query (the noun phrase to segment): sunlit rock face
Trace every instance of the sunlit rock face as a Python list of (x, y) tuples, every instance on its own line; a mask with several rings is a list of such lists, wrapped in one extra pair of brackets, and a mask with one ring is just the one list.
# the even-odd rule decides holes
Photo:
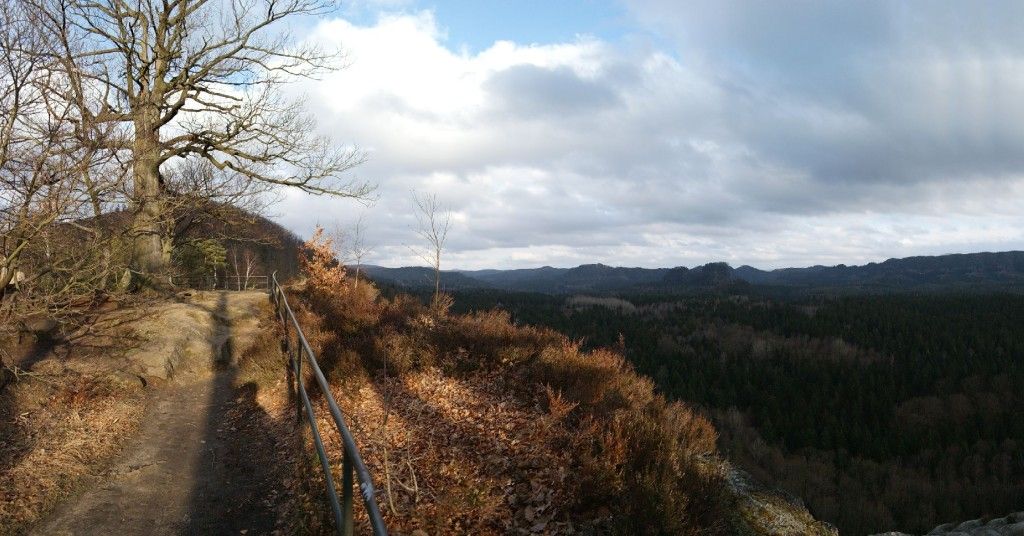
[[(1024, 512), (1017, 512), (1004, 517), (995, 518), (988, 520), (977, 519), (956, 523), (947, 523), (939, 526), (928, 532), (926, 536), (1024, 536)], [(902, 532), (886, 532), (875, 536), (913, 536)]]
[(737, 500), (736, 507), (737, 517), (735, 525), (735, 533), (740, 536), (777, 536), (790, 535), (817, 536), (840, 536), (836, 528), (813, 517), (799, 499), (785, 495), (776, 490), (767, 489), (755, 481), (746, 473), (725, 462), (721, 469), (731, 490)]

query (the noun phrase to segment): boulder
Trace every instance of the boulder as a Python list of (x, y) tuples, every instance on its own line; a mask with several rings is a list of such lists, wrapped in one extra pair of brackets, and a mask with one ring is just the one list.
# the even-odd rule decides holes
[(956, 530), (966, 532), (983, 526), (984, 524), (981, 519), (975, 519), (973, 520), (965, 521), (957, 526)]

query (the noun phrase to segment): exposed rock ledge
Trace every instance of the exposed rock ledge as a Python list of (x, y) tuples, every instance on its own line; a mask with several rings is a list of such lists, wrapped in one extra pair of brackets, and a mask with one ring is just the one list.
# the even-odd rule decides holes
[[(941, 525), (928, 532), (926, 536), (1024, 536), (1024, 512), (1017, 512), (1004, 517), (996, 518), (986, 521), (978, 519), (958, 523), (949, 523)], [(887, 532), (872, 536), (913, 536), (906, 533), (898, 532)]]
[(769, 536), (838, 536), (838, 530), (830, 524), (815, 519), (798, 498), (788, 496), (777, 490), (768, 489), (755, 482), (749, 475), (725, 462), (723, 468), (728, 483), (737, 500), (738, 522), (739, 528), (744, 535)]
[(211, 374), (212, 367), (224, 362), (233, 362), (255, 337), (261, 312), (268, 302), (266, 293), (253, 291), (231, 292), (212, 292), (195, 291), (180, 294), (175, 301), (152, 304), (148, 307), (121, 310), (103, 314), (96, 321), (71, 337), (78, 348), (94, 348), (102, 351), (88, 352), (71, 360), (48, 358), (35, 365), (32, 371), (50, 373), (71, 369), (80, 374), (132, 383), (155, 381), (186, 381)]
[(196, 291), (179, 297), (180, 302), (163, 304), (151, 312), (151, 321), (136, 326), (140, 336), (146, 343), (129, 351), (126, 358), (142, 375), (161, 378), (165, 380), (209, 374), (215, 364), (236, 362), (239, 353), (255, 339), (262, 307), (270, 301), (266, 293), (254, 291), (230, 292), (210, 292)]

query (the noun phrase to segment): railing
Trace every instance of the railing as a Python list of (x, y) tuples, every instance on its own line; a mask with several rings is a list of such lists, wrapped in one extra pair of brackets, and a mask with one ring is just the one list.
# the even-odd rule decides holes
[[(300, 423), (304, 416), (309, 424), (320, 463), (326, 482), (327, 494), (335, 519), (338, 533), (347, 536), (353, 535), (353, 470), (358, 478), (361, 496), (374, 536), (386, 536), (387, 532), (376, 499), (371, 476), (360, 456), (353, 437), (345, 424), (340, 409), (331, 393), (327, 382), (287, 300), (284, 290), (278, 282), (275, 273), (270, 278), (270, 294), (278, 317), (284, 328), (285, 347), (298, 393), (297, 416)], [(327, 404), (337, 430), (341, 437), (343, 445), (342, 476), (342, 497), (339, 501), (332, 474), (330, 462), (319, 431), (312, 404), (307, 392), (301, 366), (304, 360), (308, 362), (320, 390)], [(289, 333), (289, 325), (295, 329), (297, 343), (293, 350)]]
[(267, 276), (252, 275), (248, 276), (236, 275), (238, 276), (222, 276), (223, 279), (222, 284), (224, 289), (229, 290), (269, 290), (270, 278)]
[(220, 275), (216, 276), (211, 275), (202, 277), (170, 278), (171, 285), (202, 290), (270, 290), (270, 277), (265, 275), (230, 275)]

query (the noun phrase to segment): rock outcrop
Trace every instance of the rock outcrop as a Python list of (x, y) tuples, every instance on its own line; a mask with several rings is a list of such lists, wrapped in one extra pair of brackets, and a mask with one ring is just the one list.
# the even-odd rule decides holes
[(63, 359), (55, 355), (36, 364), (33, 371), (54, 374), (70, 369), (75, 373), (91, 377), (104, 377), (111, 381), (131, 383), (182, 380), (210, 374), (212, 365), (237, 359), (238, 353), (255, 338), (262, 309), (267, 307), (267, 293), (255, 291), (229, 292), (209, 292), (195, 291), (179, 295), (176, 301), (155, 303), (147, 307), (137, 307), (105, 313), (68, 339), (79, 349), (96, 349), (96, 351), (81, 351), (72, 359)]
[[(925, 536), (1024, 536), (1024, 512), (1017, 512), (1004, 517), (995, 518), (987, 520), (977, 519), (956, 523), (947, 523), (934, 528)], [(914, 536), (903, 532), (887, 532), (872, 536)]]
[(788, 497), (778, 490), (771, 490), (757, 484), (750, 476), (726, 463), (724, 469), (727, 481), (737, 500), (737, 512), (740, 518), (736, 523), (746, 536), (838, 536), (838, 530), (830, 524), (815, 519), (798, 498)]
[(180, 302), (163, 304), (152, 311), (149, 321), (134, 326), (145, 343), (128, 351), (125, 359), (141, 375), (166, 380), (211, 372), (211, 366), (221, 362), (234, 362), (242, 349), (255, 338), (261, 308), (266, 307), (268, 300), (266, 293), (255, 291), (231, 292), (208, 292), (196, 291), (179, 297)]

